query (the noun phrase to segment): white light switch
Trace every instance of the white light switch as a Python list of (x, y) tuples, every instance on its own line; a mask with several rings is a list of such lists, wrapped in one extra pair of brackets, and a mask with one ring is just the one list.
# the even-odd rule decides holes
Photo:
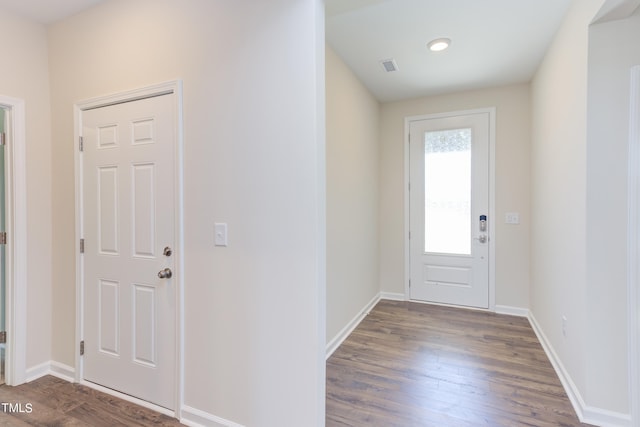
[(215, 242), (215, 246), (222, 246), (226, 247), (228, 244), (227, 223), (214, 223)]
[(505, 214), (505, 223), (508, 224), (520, 224), (519, 213), (513, 212), (509, 212)]

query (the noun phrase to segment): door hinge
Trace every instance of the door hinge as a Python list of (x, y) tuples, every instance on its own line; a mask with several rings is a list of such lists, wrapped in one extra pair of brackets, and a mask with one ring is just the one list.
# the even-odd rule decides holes
[(2, 344), (6, 343), (7, 338), (7, 334), (6, 331), (0, 331), (0, 344)]
[(7, 133), (4, 132), (0, 133), (0, 144), (1, 146), (5, 146), (6, 144), (6, 134)]
[(84, 355), (85, 351), (85, 341), (83, 340), (81, 341), (80, 342), (80, 354), (81, 356)]
[(4, 232), (0, 232), (0, 245), (6, 245), (7, 243), (7, 233), (3, 231)]
[(411, 288), (411, 279), (409, 279), (408, 283), (409, 281), (409, 288)]
[(83, 140), (83, 136), (80, 136), (79, 139), (79, 151), (82, 152), (83, 152), (84, 143)]
[(408, 235), (409, 241), (411, 238), (411, 230), (410, 232), (409, 230)]
[(84, 238), (81, 238), (79, 244), (79, 249), (80, 253), (84, 253), (85, 251), (85, 242)]

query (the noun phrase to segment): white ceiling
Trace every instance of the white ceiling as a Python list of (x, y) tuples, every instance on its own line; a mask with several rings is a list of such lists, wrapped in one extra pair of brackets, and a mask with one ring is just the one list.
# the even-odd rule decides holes
[(11, 11), (30, 20), (41, 23), (47, 24), (74, 14), (97, 4), (105, 0), (0, 0), (0, 8)]
[[(537, 68), (568, 7), (571, 0), (325, 0), (327, 10), (326, 37), (329, 44), (380, 101), (390, 101), (529, 81)], [(31, 20), (47, 24), (82, 11), (106, 0), (0, 0), (0, 9), (10, 10)], [(436, 53), (429, 52), (425, 43), (437, 37), (449, 37), (453, 43), (447, 51)], [(387, 74), (378, 61), (395, 58), (399, 70)]]
[[(384, 102), (530, 81), (561, 22), (568, 8), (570, 0), (326, 0), (326, 38), (328, 43), (378, 99)], [(425, 47), (429, 41), (441, 37), (451, 38), (452, 44), (447, 51), (436, 53), (431, 52)], [(378, 61), (390, 58), (396, 59), (398, 71), (386, 73)]]

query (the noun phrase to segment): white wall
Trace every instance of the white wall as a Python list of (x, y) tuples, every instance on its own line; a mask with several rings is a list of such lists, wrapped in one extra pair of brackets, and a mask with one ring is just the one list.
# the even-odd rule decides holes
[(626, 391), (628, 387), (627, 332), (627, 278), (626, 274), (627, 228), (627, 170), (629, 123), (630, 67), (640, 64), (640, 50), (633, 41), (640, 40), (640, 9), (634, 15), (628, 19), (592, 25), (589, 32), (587, 171), (587, 271), (588, 303), (587, 307), (589, 336), (587, 341), (588, 371), (585, 395), (587, 402), (595, 406), (626, 413), (629, 409)]
[[(274, 0), (270, 1), (206, 0), (167, 1), (147, 0), (112, 0), (49, 27), (53, 123), (53, 178), (55, 238), (57, 250), (54, 254), (54, 326), (57, 332), (52, 348), (54, 361), (74, 365), (74, 266), (73, 103), (79, 100), (178, 78), (184, 80), (185, 156), (185, 405), (249, 426), (324, 425), (325, 268), (324, 49), (323, 6), (318, 0)], [(213, 248), (213, 221), (229, 223), (229, 248)]]
[[(603, 0), (573, 1), (566, 18), (532, 83), (532, 241), (531, 310), (579, 390), (585, 389), (586, 290), (586, 228), (586, 105), (587, 27)], [(567, 318), (566, 337), (562, 335), (562, 315)]]
[[(571, 390), (587, 420), (604, 416), (611, 423), (624, 423), (629, 410), (627, 385), (625, 272), (626, 178), (626, 143), (628, 107), (621, 107), (621, 92), (628, 83), (628, 73), (620, 73), (618, 61), (608, 65), (606, 61), (628, 55), (634, 47), (631, 41), (637, 39), (637, 32), (618, 47), (600, 44), (605, 40), (595, 36), (592, 40), (599, 45), (589, 49), (589, 25), (603, 4), (603, 0), (576, 0), (572, 4), (567, 16), (532, 83), (533, 138), (532, 143), (532, 270), (531, 303), (532, 312), (570, 381)], [(603, 74), (622, 80), (602, 83)], [(566, 335), (562, 332), (562, 315), (567, 318)], [(589, 60), (589, 55), (597, 53), (599, 57)], [(603, 34), (595, 26), (593, 34)]]
[[(380, 171), (380, 280), (382, 292), (404, 293), (404, 145), (404, 118), (410, 116), (491, 107), (496, 107), (496, 216), (496, 305), (524, 308), (529, 307), (529, 226), (530, 222), (529, 187), (529, 146), (530, 136), (529, 86), (525, 84), (382, 104)], [(519, 212), (521, 225), (508, 225), (503, 222), (505, 212)]]
[[(323, 63), (315, 54), (324, 46), (320, 7), (315, 1), (278, 0), (270, 2), (189, 0), (184, 2), (114, 0), (49, 27), (49, 65), (44, 28), (2, 11), (0, 26), (13, 37), (4, 49), (13, 66), (0, 68), (0, 94), (27, 100), (28, 262), (28, 319), (27, 368), (52, 359), (71, 366), (75, 364), (73, 165), (72, 104), (78, 100), (177, 78), (185, 82), (186, 198), (186, 405), (247, 425), (281, 425), (284, 414), (293, 425), (321, 425), (324, 419), (324, 211), (322, 123)], [(403, 293), (403, 120), (405, 116), (491, 106), (497, 106), (497, 218), (507, 211), (520, 211), (522, 224), (514, 227), (497, 220), (496, 304), (530, 308), (587, 405), (621, 413), (627, 412), (625, 323), (623, 245), (624, 144), (621, 139), (627, 130), (622, 95), (629, 76), (620, 74), (634, 50), (628, 42), (617, 49), (603, 48), (608, 38), (637, 38), (638, 20), (593, 26), (589, 40), (588, 24), (605, 0), (579, 0), (573, 4), (531, 86), (531, 128), (528, 117), (529, 86), (524, 85), (392, 103), (381, 106), (378, 230), (381, 290)], [(353, 91), (361, 106), (362, 129), (370, 132), (374, 104), (329, 53), (329, 84)], [(357, 288), (335, 287), (332, 299), (344, 303), (350, 291), (365, 300), (374, 272), (362, 270)], [(218, 250), (211, 245), (213, 220), (230, 222), (231, 247)], [(335, 192), (326, 214), (337, 214), (348, 196), (335, 187), (338, 174), (328, 179)], [(337, 285), (355, 272), (336, 263), (327, 272)], [(335, 332), (360, 301), (328, 319), (329, 329)], [(358, 208), (363, 209), (377, 197), (370, 187), (352, 177), (351, 185), (369, 189)], [(329, 164), (340, 160), (348, 145), (328, 146)], [(365, 235), (375, 221), (373, 213), (362, 226), (356, 246), (367, 246)], [(360, 177), (375, 177), (373, 152), (362, 166)], [(589, 86), (587, 80), (589, 41), (592, 55), (605, 61), (591, 62)], [(591, 103), (587, 122), (587, 90), (601, 104)], [(561, 315), (568, 317), (566, 338), (562, 333)], [(354, 146), (361, 154), (367, 147), (363, 138)], [(529, 179), (529, 128), (531, 132), (531, 185)], [(601, 78), (618, 78), (615, 84), (600, 85)], [(339, 245), (336, 235), (329, 230), (331, 247)], [(337, 231), (347, 224), (328, 220)], [(349, 127), (343, 128), (339, 138), (348, 138)], [(369, 266), (369, 254), (360, 261)]]
[(378, 177), (379, 127), (380, 107), (377, 101), (331, 48), (327, 47), (326, 54), (327, 124), (327, 341), (333, 339), (379, 292), (378, 267)]
[(51, 357), (51, 337), (56, 334), (51, 325), (51, 252), (52, 248), (51, 191), (51, 142), (46, 31), (43, 26), (28, 22), (3, 9), (0, 14), (0, 23), (5, 39), (2, 49), (2, 67), (0, 67), (0, 94), (25, 101), (26, 126), (26, 154), (27, 204), (28, 208), (27, 223), (27, 283), (16, 283), (15, 286), (26, 286), (27, 292), (26, 365), (28, 369), (49, 361)]

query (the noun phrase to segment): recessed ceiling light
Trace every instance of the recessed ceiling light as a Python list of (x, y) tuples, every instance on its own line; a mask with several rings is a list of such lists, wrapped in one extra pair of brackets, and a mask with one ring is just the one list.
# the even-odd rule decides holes
[(442, 51), (448, 48), (451, 43), (451, 40), (447, 38), (439, 38), (429, 42), (427, 45), (430, 50), (434, 52), (437, 52)]

